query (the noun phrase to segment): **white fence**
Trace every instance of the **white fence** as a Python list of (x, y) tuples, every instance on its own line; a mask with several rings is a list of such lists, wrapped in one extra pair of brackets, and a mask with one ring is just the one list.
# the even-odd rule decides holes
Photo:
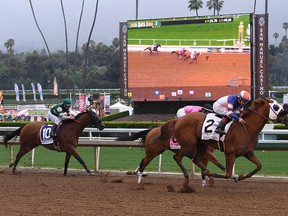
[[(133, 141), (116, 141), (114, 137), (106, 137), (101, 135), (105, 133), (136, 133), (146, 129), (120, 128), (106, 128), (102, 132), (95, 128), (85, 128), (83, 132), (87, 133), (89, 137), (79, 137), (79, 147), (94, 147), (94, 170), (97, 171), (99, 170), (100, 148), (103, 147), (139, 147), (139, 140)], [(288, 151), (288, 140), (276, 140), (276, 135), (288, 135), (288, 130), (283, 130), (263, 129), (260, 134), (258, 144), (255, 150), (271, 150)], [(16, 130), (19, 127), (0, 127), (0, 132), (7, 132)], [(10, 145), (10, 161), (13, 162), (13, 145)], [(162, 158), (160, 154), (159, 161), (158, 171), (162, 172), (161, 168), (162, 166)], [(13, 139), (8, 142), (11, 144), (19, 144), (19, 139)], [(31, 162), (33, 168), (34, 162), (35, 151), (32, 151), (32, 157)], [(0, 144), (3, 144), (3, 137), (0, 137)], [(94, 136), (93, 133), (97, 133), (97, 136)]]

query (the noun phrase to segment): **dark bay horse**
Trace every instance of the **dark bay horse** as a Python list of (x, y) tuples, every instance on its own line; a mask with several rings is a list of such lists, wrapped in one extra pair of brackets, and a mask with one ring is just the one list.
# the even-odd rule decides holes
[(158, 48), (162, 46), (159, 44), (155, 44), (151, 46), (145, 48), (144, 51), (149, 50), (151, 55), (154, 53), (158, 53), (157, 54), (159, 53)]
[[(163, 140), (156, 139), (161, 133), (161, 126), (155, 127), (150, 129), (141, 131), (131, 136), (127, 135), (122, 135), (117, 138), (117, 140), (124, 141), (131, 141), (135, 140), (140, 139), (140, 143), (145, 149), (146, 155), (141, 161), (137, 167), (134, 171), (127, 172), (128, 175), (134, 174), (138, 174), (138, 182), (140, 185), (144, 170), (153, 159), (157, 156), (163, 153), (164, 151), (169, 150), (175, 153), (179, 151), (179, 149), (171, 149), (170, 142), (172, 135)], [(209, 161), (210, 161), (220, 168), (221, 170), (225, 171), (225, 167), (216, 157), (213, 152), (214, 148), (209, 148), (206, 153), (202, 159), (202, 162), (206, 167)], [(205, 175), (202, 178), (202, 186), (206, 185)], [(191, 159), (192, 159), (190, 152), (186, 152), (186, 156)], [(177, 121), (177, 119), (172, 119), (167, 122), (173, 123)], [(213, 185), (214, 181), (210, 177), (210, 184)]]
[[(181, 117), (177, 122), (173, 122), (162, 125), (160, 138), (165, 141), (172, 133), (175, 136), (182, 148), (173, 156), (183, 173), (185, 178), (184, 187), (189, 187), (189, 175), (182, 163), (182, 159), (186, 154), (187, 151), (192, 151), (193, 162), (202, 170), (202, 174), (218, 178), (226, 178), (224, 179), (233, 178), (235, 182), (251, 177), (261, 169), (262, 165), (255, 155), (254, 150), (258, 142), (258, 136), (261, 131), (268, 120), (278, 121), (281, 117), (286, 114), (282, 106), (278, 104), (275, 100), (268, 98), (262, 98), (253, 101), (252, 106), (246, 111), (242, 117), (247, 123), (243, 124), (236, 122), (233, 123), (227, 133), (225, 138), (223, 147), (226, 160), (226, 174), (224, 175), (213, 173), (207, 170), (206, 166), (202, 163), (201, 159), (207, 150), (208, 146), (218, 150), (219, 146), (219, 142), (212, 140), (201, 140), (201, 132), (203, 123), (206, 115), (202, 113), (197, 112)], [(255, 169), (244, 175), (240, 175), (237, 177), (232, 177), (232, 170), (236, 158), (242, 156), (243, 156), (256, 165)]]
[(175, 54), (174, 53), (176, 54), (178, 59), (179, 59), (184, 56), (185, 56), (185, 55), (188, 51), (185, 49), (179, 49), (181, 50), (172, 51), (171, 54)]
[[(101, 119), (97, 116), (95, 112), (91, 110), (86, 111), (78, 114), (75, 119), (71, 119), (63, 120), (60, 129), (60, 134), (56, 139), (58, 140), (59, 144), (60, 151), (66, 152), (66, 155), (64, 167), (64, 176), (68, 175), (67, 174), (67, 170), (69, 162), (72, 154), (78, 162), (83, 166), (88, 173), (93, 174), (87, 167), (85, 163), (76, 150), (78, 144), (78, 140), (81, 132), (83, 131), (85, 127), (89, 125), (98, 127), (101, 131), (105, 127)], [(48, 144), (42, 145), (40, 139), (40, 128), (45, 124), (38, 123), (29, 123), (10, 133), (4, 136), (4, 142), (7, 148), (7, 142), (16, 136), (20, 136), (20, 147), (19, 151), (16, 156), (16, 160), (8, 166), (13, 167), (12, 172), (15, 173), (17, 165), (20, 160), (25, 154), (29, 152), (33, 149), (41, 145), (50, 150), (55, 150), (54, 144)]]

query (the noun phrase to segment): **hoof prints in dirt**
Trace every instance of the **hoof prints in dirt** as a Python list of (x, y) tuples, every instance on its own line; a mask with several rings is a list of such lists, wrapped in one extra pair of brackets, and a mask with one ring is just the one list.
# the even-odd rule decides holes
[[(191, 186), (187, 186), (182, 188), (177, 192), (182, 193), (190, 193), (195, 192), (195, 189), (190, 187)], [(167, 187), (167, 191), (170, 192), (175, 192), (176, 191), (172, 185), (168, 185)]]

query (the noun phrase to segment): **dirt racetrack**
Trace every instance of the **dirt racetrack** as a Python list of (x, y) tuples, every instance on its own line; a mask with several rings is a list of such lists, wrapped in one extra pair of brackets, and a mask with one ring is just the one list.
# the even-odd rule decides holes
[[(123, 173), (99, 173), (94, 176), (87, 175), (84, 171), (79, 171), (69, 170), (67, 178), (62, 175), (62, 170), (20, 170), (20, 174), (15, 175), (11, 175), (11, 170), (7, 168), (2, 168), (0, 176), (1, 187), (0, 191), (1, 203), (0, 215), (110, 215), (131, 215), (135, 216), (140, 215), (156, 215), (154, 216), (169, 215), (272, 215), (276, 216), (288, 214), (288, 208), (287, 204), (288, 196), (288, 179), (254, 178), (241, 182), (235, 183), (231, 180), (215, 180), (215, 186), (202, 189), (199, 176), (193, 177), (190, 183), (195, 186), (196, 192), (192, 193), (179, 193), (183, 180), (182, 175), (159, 175), (151, 174), (143, 180), (143, 189), (137, 189), (136, 176), (128, 176)], [(168, 192), (167, 185), (172, 185), (176, 192)]]

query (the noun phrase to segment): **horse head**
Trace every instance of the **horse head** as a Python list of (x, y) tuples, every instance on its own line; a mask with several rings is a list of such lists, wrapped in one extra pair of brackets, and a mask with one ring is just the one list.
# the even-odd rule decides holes
[(84, 112), (80, 113), (75, 117), (75, 121), (80, 123), (88, 125), (97, 127), (99, 130), (103, 130), (105, 127), (104, 123), (102, 121), (97, 115), (94, 109), (88, 109)]
[(260, 99), (254, 100), (252, 103), (252, 110), (254, 110), (259, 114), (261, 113), (262, 116), (268, 120), (272, 120), (274, 122), (280, 122), (283, 115), (287, 114), (287, 112), (285, 112), (283, 108), (276, 100), (269, 98), (262, 98)]
[(90, 126), (94, 126), (98, 128), (101, 132), (105, 127), (105, 126), (101, 118), (99, 118), (94, 110), (93, 109), (88, 111), (89, 112), (90, 120)]

